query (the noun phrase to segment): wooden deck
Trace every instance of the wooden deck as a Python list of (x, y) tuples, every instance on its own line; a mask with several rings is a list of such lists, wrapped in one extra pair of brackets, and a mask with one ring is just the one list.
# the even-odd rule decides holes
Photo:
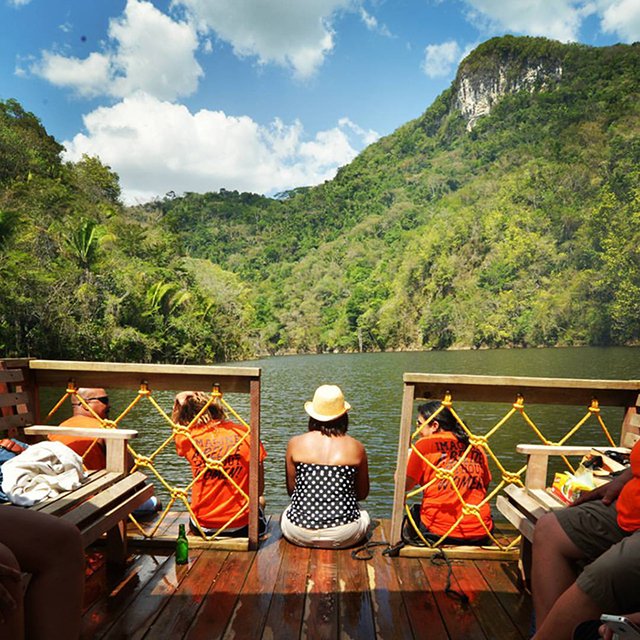
[[(149, 549), (133, 554), (124, 572), (114, 576), (107, 568), (101, 548), (89, 551), (82, 638), (240, 639), (261, 638), (357, 638), (487, 640), (519, 640), (529, 638), (531, 598), (518, 589), (516, 563), (506, 560), (452, 560), (450, 565), (430, 558), (388, 557), (381, 554), (381, 547), (373, 548), (373, 558), (365, 561), (353, 559), (350, 551), (314, 550), (295, 547), (282, 539), (276, 518), (272, 518), (266, 538), (256, 553), (192, 548), (188, 565), (177, 566), (168, 551)], [(390, 521), (380, 521), (375, 528), (372, 541), (385, 542)], [(451, 570), (451, 587), (466, 594), (468, 604), (444, 592)]]

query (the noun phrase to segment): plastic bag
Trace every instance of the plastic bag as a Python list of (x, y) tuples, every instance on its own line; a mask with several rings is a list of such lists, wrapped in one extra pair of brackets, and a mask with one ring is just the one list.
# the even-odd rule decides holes
[(593, 490), (596, 486), (594, 482), (592, 471), (581, 466), (577, 469), (575, 474), (568, 472), (561, 472), (555, 474), (552, 486), (550, 492), (559, 499), (567, 504), (571, 504), (583, 493)]

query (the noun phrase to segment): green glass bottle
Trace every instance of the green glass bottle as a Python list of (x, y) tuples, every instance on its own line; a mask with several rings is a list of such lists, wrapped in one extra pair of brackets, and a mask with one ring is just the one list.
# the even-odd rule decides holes
[(179, 524), (179, 532), (178, 536), (176, 540), (176, 545), (175, 560), (176, 564), (188, 564), (188, 553), (189, 547), (184, 524)]

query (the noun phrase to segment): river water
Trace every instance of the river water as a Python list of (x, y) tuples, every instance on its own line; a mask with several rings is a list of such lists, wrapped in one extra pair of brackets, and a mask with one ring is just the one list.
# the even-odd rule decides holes
[[(405, 372), (522, 376), (624, 379), (640, 379), (640, 348), (578, 348), (490, 350), (310, 355), (278, 357), (243, 363), (261, 367), (263, 376), (261, 429), (268, 456), (265, 466), (267, 502), (276, 513), (288, 504), (284, 484), (284, 454), (288, 438), (306, 429), (307, 416), (303, 408), (304, 401), (310, 400), (316, 387), (324, 383), (339, 384), (351, 406), (349, 432), (364, 443), (370, 459), (371, 493), (366, 505), (372, 514), (382, 517), (390, 516), (393, 499), (393, 476), (395, 469), (403, 387), (402, 378)], [(565, 408), (540, 408), (530, 412), (545, 425), (547, 437), (559, 437), (567, 431), (567, 420), (573, 425), (585, 414), (584, 409), (569, 410)], [(476, 433), (483, 434), (507, 411), (505, 406), (460, 404), (463, 416)], [(521, 467), (523, 460), (514, 452), (517, 442), (536, 442), (519, 421), (511, 431), (509, 438), (501, 437), (496, 447), (501, 459), (511, 461), (513, 469)], [(620, 410), (602, 411), (617, 436), (622, 414)], [(576, 444), (592, 442), (594, 436), (602, 440), (592, 427), (570, 441)]]
[[(307, 417), (302, 406), (320, 384), (339, 384), (351, 406), (349, 432), (365, 444), (370, 460), (371, 493), (364, 506), (376, 517), (389, 517), (391, 513), (404, 372), (490, 375), (622, 379), (640, 379), (640, 347), (621, 347), (599, 348), (571, 348), (306, 355), (275, 357), (229, 364), (233, 366), (261, 367), (262, 372), (261, 437), (268, 454), (265, 464), (267, 511), (273, 513), (281, 512), (288, 502), (284, 479), (284, 454), (289, 437), (306, 430)], [(535, 407), (529, 410), (548, 438), (558, 439), (585, 414), (587, 408)], [(519, 418), (492, 441), (492, 446), (509, 470), (517, 470), (523, 463), (523, 458), (514, 452), (517, 442), (536, 442), (535, 438)], [(143, 453), (151, 453), (168, 434), (166, 423), (149, 409), (136, 412), (126, 426), (140, 430), (141, 437), (134, 444)], [(464, 403), (455, 405), (476, 434), (485, 434), (510, 407), (506, 405)], [(158, 458), (157, 463), (161, 473), (176, 485), (185, 486), (189, 480), (189, 466), (177, 458), (171, 445)], [(571, 444), (604, 443), (595, 424), (590, 422), (571, 440)], [(603, 417), (617, 440), (622, 412), (618, 409), (604, 409)], [(248, 421), (248, 397), (229, 395), (224, 398)], [(131, 393), (112, 391), (112, 418), (120, 412)], [(157, 391), (154, 396), (169, 413), (174, 395)]]

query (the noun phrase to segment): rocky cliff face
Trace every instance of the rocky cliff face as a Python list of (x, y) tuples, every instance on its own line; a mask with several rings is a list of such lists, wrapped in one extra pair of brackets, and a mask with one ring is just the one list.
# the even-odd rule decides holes
[(493, 106), (505, 95), (524, 90), (531, 92), (545, 90), (561, 79), (563, 71), (560, 61), (546, 59), (516, 61), (507, 56), (500, 59), (493, 59), (485, 65), (461, 65), (454, 86), (452, 108), (460, 111), (467, 122), (467, 130), (471, 130), (479, 118), (490, 113)]

